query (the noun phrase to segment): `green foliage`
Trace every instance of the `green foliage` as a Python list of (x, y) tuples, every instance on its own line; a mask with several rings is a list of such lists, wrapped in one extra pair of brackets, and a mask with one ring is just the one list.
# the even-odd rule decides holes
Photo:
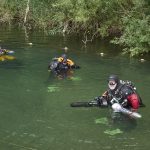
[(133, 7), (132, 11), (127, 15), (122, 17), (122, 26), (123, 32), (122, 36), (111, 41), (113, 43), (118, 44), (124, 47), (123, 52), (124, 53), (130, 53), (130, 56), (137, 56), (137, 55), (150, 52), (150, 15), (145, 15), (143, 9), (144, 1), (140, 1), (140, 2), (138, 0), (134, 1), (135, 7)]
[(10, 0), (6, 0), (5, 3), (5, 5), (4, 5), (6, 9), (12, 10), (11, 11), (13, 17), (14, 17), (18, 16), (17, 17), (22, 19), (22, 18), (24, 15), (26, 4), (26, 0), (21, 0), (23, 1), (17, 0), (12, 0), (14, 1)]
[[(65, 33), (67, 34), (72, 33), (79, 33), (85, 37), (89, 36), (93, 38), (99, 36), (103, 38), (110, 36), (114, 36), (119, 33), (123, 34), (119, 37), (115, 38), (112, 42), (124, 46), (124, 52), (129, 52), (132, 56), (137, 55), (141, 53), (145, 53), (149, 52), (149, 47), (150, 43), (149, 39), (149, 29), (150, 1), (148, 0), (108, 0), (110, 1), (102, 0), (41, 0), (30, 0), (29, 7), (29, 11), (26, 18), (26, 25), (30, 28), (35, 28), (44, 29), (48, 34)], [(0, 0), (0, 23), (13, 23), (21, 25), (24, 25), (24, 20), (26, 12), (27, 6), (27, 0)]]
[(0, 8), (0, 22), (3, 23), (9, 23), (10, 25), (12, 18), (13, 20), (13, 18), (10, 11), (6, 11), (5, 8), (1, 7)]

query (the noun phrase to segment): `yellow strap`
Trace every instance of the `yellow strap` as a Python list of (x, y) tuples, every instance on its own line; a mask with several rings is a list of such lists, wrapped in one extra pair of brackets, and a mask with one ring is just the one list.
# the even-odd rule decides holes
[[(74, 62), (72, 61), (73, 60), (67, 59), (67, 64), (71, 66), (74, 65)], [(60, 57), (56, 59), (60, 62), (64, 61), (63, 60), (63, 59), (64, 58)]]
[(67, 58), (67, 62), (70, 66), (74, 65), (74, 62), (72, 60), (68, 59)]
[(63, 60), (62, 56), (61, 58), (60, 56), (58, 59), (59, 62), (62, 62)]

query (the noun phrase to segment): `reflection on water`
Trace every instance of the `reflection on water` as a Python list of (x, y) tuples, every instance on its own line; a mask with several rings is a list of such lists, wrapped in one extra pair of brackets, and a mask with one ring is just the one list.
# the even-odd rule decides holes
[[(150, 146), (148, 139), (150, 138), (149, 118), (150, 112), (146, 107), (139, 110), (143, 117), (142, 119), (136, 120), (124, 119), (113, 121), (108, 109), (92, 108), (75, 108), (70, 107), (70, 103), (76, 101), (88, 101), (101, 94), (107, 87), (107, 77), (109, 74), (116, 73), (124, 80), (130, 80), (134, 82), (146, 106), (149, 105), (149, 93), (150, 73), (149, 66), (150, 64), (148, 60), (142, 63), (139, 60), (121, 56), (118, 52), (118, 48), (103, 41), (96, 41), (88, 45), (87, 48), (82, 48), (82, 44), (81, 39), (75, 37), (45, 36), (38, 32), (29, 33), (26, 38), (24, 31), (15, 29), (9, 30), (5, 29), (1, 29), (1, 41), (0, 45), (5, 48), (15, 51), (14, 57), (17, 59), (10, 61), (6, 61), (0, 62), (0, 78), (1, 82), (0, 87), (0, 115), (1, 119), (0, 126), (0, 149), (9, 150), (47, 150), (51, 149), (58, 150), (58, 149), (65, 150), (69, 149), (72, 150), (85, 150), (113, 149), (118, 150), (122, 149), (147, 150)], [(49, 62), (53, 57), (61, 55), (64, 51), (63, 47), (68, 47), (67, 54), (82, 68), (63, 76), (58, 77), (54, 76), (47, 71), (47, 67)], [(106, 55), (96, 55), (103, 52)], [(29, 43), (34, 43), (31, 45), (27, 44)]]

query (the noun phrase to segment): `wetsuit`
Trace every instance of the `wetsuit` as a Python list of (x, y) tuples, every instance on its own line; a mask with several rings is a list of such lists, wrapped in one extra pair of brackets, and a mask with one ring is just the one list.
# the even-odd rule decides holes
[(123, 107), (128, 108), (135, 109), (135, 110), (139, 108), (140, 102), (139, 96), (137, 94), (131, 87), (125, 84), (122, 84), (120, 83), (115, 90), (111, 90), (109, 89), (104, 93), (103, 98), (104, 96), (107, 100), (108, 104), (112, 105), (112, 104), (116, 102), (112, 101), (113, 98), (115, 98), (119, 104), (120, 103)]

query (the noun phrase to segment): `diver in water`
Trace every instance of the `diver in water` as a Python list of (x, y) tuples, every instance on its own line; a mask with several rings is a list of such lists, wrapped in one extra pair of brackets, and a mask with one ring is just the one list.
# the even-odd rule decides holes
[(145, 106), (142, 102), (142, 100), (137, 92), (136, 88), (135, 87), (131, 81), (125, 81), (119, 80), (118, 76), (116, 75), (110, 75), (108, 79), (108, 88), (104, 93), (102, 96), (95, 97), (94, 100), (93, 100), (86, 102), (85, 101), (81, 102), (74, 102), (69, 105), (72, 107), (95, 107), (93, 106), (100, 107), (111, 107), (113, 112), (111, 113), (113, 119), (117, 117), (118, 118), (116, 115), (120, 115), (122, 114), (129, 117), (130, 118), (135, 118), (135, 119), (143, 117), (137, 112), (140, 106), (141, 107), (145, 107)]
[(2, 49), (0, 46), (0, 56), (3, 55), (7, 54), (6, 51), (6, 49)]
[(60, 72), (68, 71), (70, 69), (76, 69), (81, 68), (75, 64), (71, 59), (68, 59), (66, 54), (62, 54), (64, 55), (61, 55), (61, 57), (55, 58), (52, 59), (52, 61), (48, 66), (48, 70), (53, 72), (57, 74), (62, 73)]
[(110, 105), (114, 111), (116, 111), (121, 108), (118, 107), (120, 106), (129, 110), (133, 112), (135, 111), (136, 112), (140, 106), (144, 106), (141, 99), (136, 90), (136, 89), (133, 84), (129, 81), (126, 82), (118, 79), (120, 78), (116, 75), (110, 75), (108, 79), (108, 89), (106, 91), (103, 95), (95, 98), (99, 105)]
[(11, 54), (15, 52), (10, 50), (4, 49), (3, 50), (0, 46), (0, 56), (10, 54)]
[(10, 50), (4, 49), (3, 50), (0, 46), (0, 61), (10, 60), (14, 60), (16, 58), (12, 56), (9, 56), (15, 52)]

